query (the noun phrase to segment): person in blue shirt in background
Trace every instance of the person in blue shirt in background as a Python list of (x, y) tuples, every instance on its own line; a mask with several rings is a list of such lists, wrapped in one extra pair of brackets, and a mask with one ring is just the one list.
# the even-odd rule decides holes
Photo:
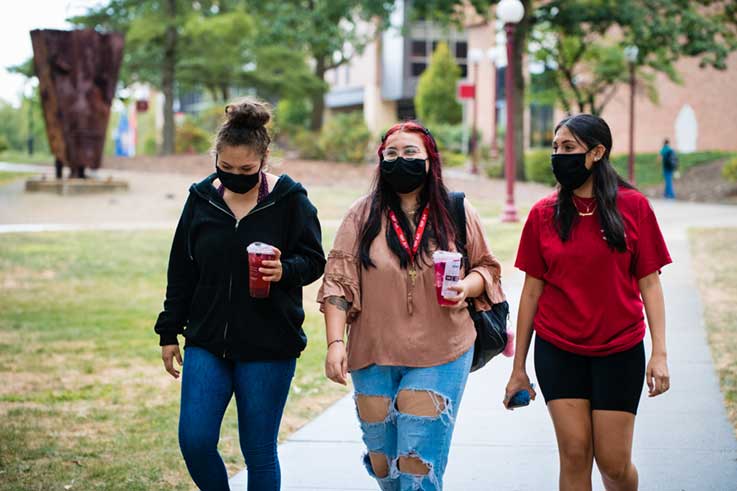
[(662, 163), (664, 179), (665, 183), (664, 196), (667, 199), (675, 199), (675, 193), (673, 183), (674, 174), (676, 173), (678, 164), (678, 158), (676, 152), (669, 146), (669, 139), (666, 138), (660, 151), (661, 163)]

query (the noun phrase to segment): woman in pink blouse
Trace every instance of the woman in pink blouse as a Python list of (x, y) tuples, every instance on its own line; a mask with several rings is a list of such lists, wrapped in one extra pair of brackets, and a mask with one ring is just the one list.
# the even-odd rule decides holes
[[(469, 269), (453, 289), (457, 294), (447, 299), (453, 302), (450, 306), (440, 306), (436, 294), (432, 253), (437, 250), (456, 251), (456, 236), (447, 189), (442, 180), (441, 161), (435, 140), (427, 129), (413, 121), (394, 125), (386, 134), (378, 150), (379, 163), (374, 184), (368, 196), (360, 199), (351, 207), (337, 232), (318, 298), (326, 320), (327, 341), (326, 374), (334, 382), (347, 384), (347, 372), (351, 372), (358, 414), (367, 450), (364, 463), (370, 475), (376, 479), (382, 490), (441, 490), (455, 420), (471, 364), (476, 331), (467, 309), (467, 299), (474, 299), (476, 308), (486, 310), (505, 299), (500, 284), (500, 265), (489, 250), (478, 214), (466, 200), (467, 246)], [(343, 340), (348, 325), (347, 349)]]

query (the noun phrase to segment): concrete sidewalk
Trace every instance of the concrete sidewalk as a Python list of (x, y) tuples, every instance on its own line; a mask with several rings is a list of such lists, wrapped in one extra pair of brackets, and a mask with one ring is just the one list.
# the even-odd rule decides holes
[[(667, 333), (672, 389), (664, 395), (650, 400), (644, 391), (635, 432), (634, 461), (639, 470), (642, 490), (724, 491), (737, 489), (737, 441), (727, 418), (706, 339), (699, 294), (694, 280), (686, 232), (692, 226), (737, 226), (737, 208), (727, 206), (656, 202), (655, 208), (675, 263), (665, 268), (662, 278), (668, 315)], [(445, 480), (445, 489), (449, 491), (528, 490), (557, 490), (558, 458), (553, 428), (541, 396), (529, 407), (512, 412), (503, 409), (501, 401), (511, 366), (511, 359), (499, 357), (481, 371), (471, 376), (460, 410)], [(347, 396), (293, 435), (279, 447), (283, 480), (282, 489), (286, 491), (377, 490), (377, 485), (367, 475), (361, 463), (363, 446), (352, 400)], [(515, 312), (523, 276), (517, 271), (507, 271), (505, 287)], [(231, 480), (231, 490), (246, 491), (246, 475), (244, 471)], [(603, 487), (595, 470), (594, 489), (600, 491)], [(533, 363), (530, 355), (527, 372), (535, 379)], [(650, 351), (649, 334), (646, 340), (648, 357)]]

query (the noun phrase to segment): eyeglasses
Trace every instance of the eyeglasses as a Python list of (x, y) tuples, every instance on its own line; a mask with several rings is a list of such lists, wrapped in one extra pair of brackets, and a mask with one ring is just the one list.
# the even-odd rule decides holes
[(393, 161), (400, 157), (405, 158), (417, 158), (422, 157), (423, 152), (420, 148), (416, 146), (412, 145), (405, 147), (401, 150), (391, 147), (383, 150), (382, 155), (383, 159), (387, 161)]

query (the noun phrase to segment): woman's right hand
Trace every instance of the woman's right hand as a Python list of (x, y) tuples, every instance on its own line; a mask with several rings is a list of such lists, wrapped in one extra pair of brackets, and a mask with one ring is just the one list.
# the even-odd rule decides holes
[(183, 363), (181, 353), (178, 345), (167, 345), (161, 347), (162, 358), (166, 371), (170, 374), (176, 379), (178, 379), (180, 375), (180, 371), (175, 368), (173, 362), (175, 358), (181, 367)]
[(345, 345), (343, 342), (334, 342), (328, 348), (325, 364), (325, 372), (327, 377), (332, 381), (343, 385), (347, 385), (347, 357)]
[(529, 392), (531, 400), (535, 400), (536, 393), (531, 384), (528, 376), (525, 370), (521, 369), (522, 370), (513, 370), (505, 390), (505, 396), (503, 402), (503, 404), (506, 409), (510, 409), (508, 406), (510, 400), (515, 394), (521, 390), (526, 390)]

